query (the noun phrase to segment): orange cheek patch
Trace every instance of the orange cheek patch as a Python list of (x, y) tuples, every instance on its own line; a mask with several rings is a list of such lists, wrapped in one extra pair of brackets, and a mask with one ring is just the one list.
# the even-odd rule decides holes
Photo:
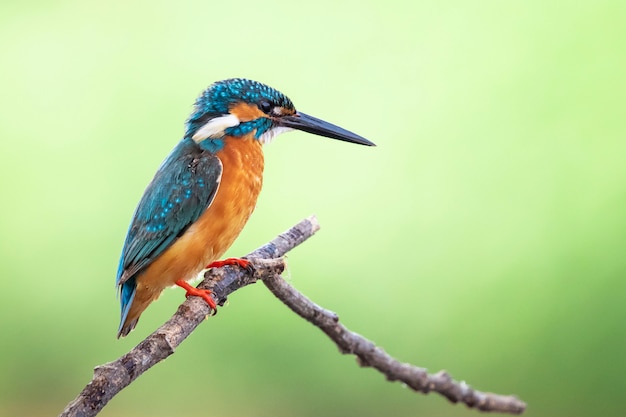
[(260, 117), (264, 117), (266, 116), (256, 105), (240, 102), (230, 108), (230, 113), (234, 115), (238, 118), (240, 122), (246, 122), (257, 119)]
[(296, 113), (297, 112), (293, 109), (289, 109), (282, 107), (277, 107), (272, 111), (278, 116), (283, 116), (292, 115)]

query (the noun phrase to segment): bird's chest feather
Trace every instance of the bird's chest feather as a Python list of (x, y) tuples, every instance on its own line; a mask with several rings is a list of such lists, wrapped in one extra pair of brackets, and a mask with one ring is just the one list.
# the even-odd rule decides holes
[(193, 279), (206, 265), (222, 256), (240, 233), (255, 207), (261, 188), (264, 162), (261, 145), (256, 139), (236, 139), (226, 137), (224, 148), (217, 153), (223, 167), (220, 183), (213, 201), (200, 217), (177, 239), (175, 243), (156, 259), (139, 279), (139, 282), (152, 283), (149, 285), (162, 288), (173, 285), (177, 279)]
[(223, 172), (217, 193), (209, 208), (201, 216), (195, 224), (191, 226), (188, 233), (195, 234), (204, 241), (206, 245), (211, 247), (210, 262), (221, 256), (231, 245), (241, 231), (255, 207), (262, 185), (262, 178), (264, 162), (261, 144), (256, 140), (226, 138), (224, 149), (216, 153), (223, 165)]

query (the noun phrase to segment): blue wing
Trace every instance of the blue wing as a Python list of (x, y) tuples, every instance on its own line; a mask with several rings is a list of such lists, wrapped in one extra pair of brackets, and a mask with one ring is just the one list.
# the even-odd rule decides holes
[(183, 139), (165, 160), (146, 189), (134, 213), (123, 248), (118, 270), (116, 283), (120, 288), (123, 317), (132, 302), (135, 290), (135, 277), (177, 240), (191, 224), (195, 222), (211, 203), (217, 191), (222, 171), (221, 161), (213, 154), (203, 150), (190, 139)]

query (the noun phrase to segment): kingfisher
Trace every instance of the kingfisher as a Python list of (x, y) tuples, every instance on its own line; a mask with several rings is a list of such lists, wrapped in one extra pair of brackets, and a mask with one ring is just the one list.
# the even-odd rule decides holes
[(123, 247), (116, 279), (121, 306), (121, 320), (117, 337), (123, 337), (136, 327), (140, 316), (152, 301), (156, 300), (165, 288), (177, 285), (186, 290), (186, 296), (200, 296), (215, 311), (216, 305), (210, 291), (198, 289), (188, 284), (204, 269), (229, 265), (249, 267), (249, 260), (235, 258), (218, 261), (240, 233), (254, 209), (261, 189), (264, 164), (262, 147), (281, 133), (297, 130), (361, 145), (376, 146), (372, 142), (343, 128), (298, 111), (288, 97), (271, 87), (249, 79), (233, 78), (213, 83), (196, 99), (193, 110), (186, 122), (184, 136), (162, 163), (146, 189), (133, 215)]

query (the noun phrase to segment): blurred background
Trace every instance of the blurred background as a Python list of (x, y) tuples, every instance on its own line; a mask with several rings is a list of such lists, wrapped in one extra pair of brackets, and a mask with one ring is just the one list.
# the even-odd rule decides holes
[[(366, 148), (299, 133), (282, 135), (266, 149), (265, 185), (257, 209), (228, 256), (244, 255), (310, 214), (318, 215), (323, 230), (289, 255), (289, 281), (318, 304), (337, 312), (345, 325), (371, 339), (397, 358), (436, 371), (444, 369), (477, 389), (519, 396), (530, 404), (526, 416), (623, 416), (626, 362), (626, 255), (626, 111), (626, 7), (623, 2), (462, 1), (308, 2), (61, 1), (3, 2), (0, 6), (0, 181), (2, 196), (0, 223), (0, 415), (56, 416), (91, 378), (93, 366), (117, 359), (169, 318), (183, 298), (182, 290), (169, 290), (144, 313), (137, 329), (127, 339), (115, 340), (119, 311), (114, 282), (120, 249), (135, 205), (159, 164), (181, 137), (184, 122), (197, 95), (214, 80), (243, 76), (267, 83), (288, 95), (300, 110), (353, 130), (377, 143), (377, 148)], [(342, 355), (322, 333), (287, 310), (260, 284), (236, 292), (217, 316), (204, 323), (171, 357), (148, 372), (108, 403), (101, 416), (470, 416), (478, 413), (434, 395), (419, 395)]]

